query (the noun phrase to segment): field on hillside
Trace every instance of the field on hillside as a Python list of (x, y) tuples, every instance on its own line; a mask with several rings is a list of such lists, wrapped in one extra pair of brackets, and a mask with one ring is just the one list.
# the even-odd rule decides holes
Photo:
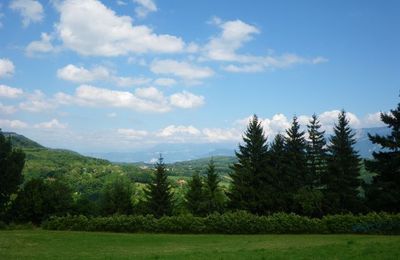
[(400, 259), (400, 236), (345, 235), (183, 235), (161, 234), (134, 234), (100, 233), (70, 232), (34, 230), (17, 230), (15, 231), (0, 231), (0, 259), (122, 259), (144, 259), (227, 259), (342, 259)]

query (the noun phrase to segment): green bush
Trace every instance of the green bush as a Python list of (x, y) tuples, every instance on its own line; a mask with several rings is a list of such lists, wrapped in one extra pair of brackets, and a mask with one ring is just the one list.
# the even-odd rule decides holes
[(169, 216), (162, 217), (158, 219), (151, 215), (144, 216), (140, 215), (135, 216), (131, 215), (118, 215), (107, 217), (94, 217), (76, 216), (52, 217), (43, 223), (42, 228), (50, 230), (102, 231), (113, 232), (128, 232), (132, 233), (137, 232), (162, 233), (210, 233), (233, 234), (314, 234), (337, 233), (385, 234), (400, 234), (400, 214), (374, 213), (370, 213), (366, 215), (353, 215), (351, 214), (326, 216), (321, 219), (305, 217), (294, 214), (278, 213), (267, 216), (258, 216), (242, 211), (237, 212), (220, 214), (213, 214), (206, 217), (196, 217), (191, 215)]

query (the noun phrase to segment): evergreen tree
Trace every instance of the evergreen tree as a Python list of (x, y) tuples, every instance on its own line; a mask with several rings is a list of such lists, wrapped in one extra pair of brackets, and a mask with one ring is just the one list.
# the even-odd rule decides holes
[(311, 119), (309, 125), (307, 126), (308, 130), (309, 140), (307, 144), (307, 157), (308, 169), (310, 178), (309, 182), (311, 185), (311, 187), (320, 187), (321, 183), (321, 177), (326, 171), (326, 161), (327, 157), (326, 150), (326, 141), (324, 136), (325, 132), (320, 130), (321, 126), (320, 122), (318, 120), (317, 116), (314, 114)]
[(10, 200), (10, 196), (18, 191), (18, 187), (23, 181), (22, 171), (25, 163), (25, 154), (21, 150), (13, 149), (10, 140), (5, 138), (0, 128), (0, 219), (5, 211)]
[(272, 189), (273, 180), (271, 174), (271, 170), (269, 166), (269, 155), (267, 143), (267, 138), (264, 136), (263, 129), (256, 115), (254, 115), (247, 128), (243, 137), (244, 144), (239, 144), (239, 151), (235, 152), (238, 162), (233, 165), (232, 169), (233, 171), (230, 175), (232, 180), (231, 185), (231, 189), (228, 195), (230, 199), (230, 204), (231, 208), (245, 210), (255, 214), (265, 214), (270, 210), (275, 190)]
[(346, 113), (343, 109), (338, 116), (338, 122), (334, 128), (334, 133), (330, 139), (330, 143), (328, 146), (328, 169), (322, 180), (325, 187), (325, 199), (324, 208), (329, 213), (356, 212), (360, 210), (360, 202), (358, 189), (360, 185), (360, 160), (358, 155), (354, 148), (356, 141), (354, 137), (355, 135), (349, 125), (349, 121), (346, 117)]
[(132, 214), (132, 204), (131, 200), (132, 192), (132, 186), (130, 181), (128, 177), (117, 176), (112, 180), (105, 185), (102, 196), (101, 204), (104, 215), (121, 214)]
[(307, 174), (306, 151), (306, 141), (304, 136), (305, 132), (300, 130), (300, 125), (296, 116), (294, 116), (292, 123), (290, 128), (286, 130), (286, 136), (285, 140), (288, 166), (288, 170), (292, 183), (287, 183), (292, 190), (295, 191), (300, 188), (307, 184), (308, 178)]
[(163, 159), (161, 155), (160, 155), (159, 159), (155, 166), (156, 171), (151, 183), (148, 186), (145, 192), (147, 200), (147, 207), (150, 212), (156, 217), (161, 217), (165, 215), (172, 215), (173, 203), (172, 198), (173, 196), (170, 185), (167, 179), (167, 174), (165, 164), (163, 163)]
[(366, 166), (367, 170), (376, 173), (377, 175), (373, 177), (372, 185), (366, 187), (366, 195), (369, 206), (376, 211), (400, 212), (400, 102), (396, 109), (391, 110), (390, 113), (381, 113), (381, 121), (387, 125), (391, 130), (391, 134), (386, 136), (374, 135), (368, 135), (373, 144), (379, 144), (382, 150), (379, 152), (374, 152), (373, 155), (374, 160), (370, 161), (366, 161)]
[(291, 204), (290, 200), (291, 194), (287, 189), (287, 183), (291, 182), (288, 175), (288, 171), (287, 167), (288, 163), (287, 159), (285, 139), (282, 134), (277, 134), (271, 144), (270, 151), (270, 158), (271, 156), (270, 165), (274, 172), (275, 176), (275, 180), (274, 184), (276, 188), (276, 193), (274, 197), (275, 199), (276, 205), (273, 210), (277, 212), (284, 211), (290, 211)]
[(193, 175), (191, 179), (188, 183), (189, 188), (185, 195), (186, 205), (189, 212), (196, 216), (200, 216), (204, 215), (204, 211), (205, 195), (203, 187), (203, 183), (201, 178), (198, 172), (194, 174)]
[(220, 212), (220, 214), (223, 210), (224, 196), (223, 192), (219, 186), (220, 180), (220, 179), (217, 172), (215, 170), (215, 166), (214, 161), (211, 157), (211, 159), (208, 165), (206, 173), (205, 186), (205, 210), (207, 214), (209, 214), (215, 212)]

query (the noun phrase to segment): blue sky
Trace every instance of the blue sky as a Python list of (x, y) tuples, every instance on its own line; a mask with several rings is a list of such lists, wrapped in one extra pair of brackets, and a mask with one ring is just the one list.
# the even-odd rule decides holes
[(266, 134), (272, 136), (288, 127), (293, 115), (297, 115), (304, 126), (312, 113), (320, 115), (321, 122), (329, 132), (340, 109), (345, 108), (354, 128), (380, 126), (378, 112), (392, 109), (398, 101), (400, 82), (400, 1), (241, 1), (125, 0), (121, 1), (69, 0), (36, 1), (32, 0), (2, 1), (0, 10), (0, 127), (4, 130), (22, 133), (48, 146), (66, 148), (87, 152), (135, 150), (162, 143), (211, 143), (238, 142), (249, 117), (255, 113), (261, 118)]

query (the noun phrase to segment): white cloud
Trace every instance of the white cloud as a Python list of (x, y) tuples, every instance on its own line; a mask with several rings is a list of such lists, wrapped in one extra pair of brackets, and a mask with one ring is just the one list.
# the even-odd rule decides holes
[(58, 78), (69, 81), (77, 83), (89, 83), (99, 81), (107, 81), (115, 84), (122, 87), (127, 87), (137, 85), (143, 85), (151, 83), (151, 79), (142, 77), (134, 78), (130, 77), (126, 77), (116, 76), (114, 72), (103, 66), (96, 66), (90, 69), (87, 69), (81, 66), (80, 67), (70, 64), (57, 70), (57, 74)]
[(63, 124), (61, 123), (56, 119), (52, 119), (51, 121), (39, 123), (34, 125), (34, 128), (37, 128), (46, 130), (59, 129), (63, 129), (67, 128), (67, 124)]
[(164, 60), (156, 60), (151, 63), (150, 68), (151, 71), (156, 74), (160, 74), (173, 75), (181, 78), (189, 82), (192, 81), (196, 81), (210, 77), (214, 75), (214, 71), (208, 67), (202, 67), (194, 65), (184, 61), (178, 61), (170, 59)]
[(194, 136), (198, 136), (202, 133), (198, 129), (190, 125), (191, 126), (185, 126), (181, 125), (177, 126), (173, 125), (170, 125), (160, 130), (156, 135), (156, 136), (164, 138), (168, 138), (170, 140), (178, 140), (182, 141), (188, 138), (189, 137), (190, 138)]
[(57, 77), (61, 79), (78, 83), (86, 83), (101, 80), (107, 79), (111, 76), (110, 75), (109, 71), (105, 68), (100, 66), (94, 68), (90, 70), (86, 69), (83, 67), (78, 67), (72, 64), (70, 64), (58, 70), (57, 71)]
[(206, 128), (202, 130), (202, 132), (206, 141), (211, 142), (215, 142), (234, 141), (239, 141), (241, 137), (242, 133), (241, 129), (231, 128), (232, 129), (212, 128)]
[(107, 113), (107, 117), (112, 118), (113, 118), (117, 117), (117, 113), (113, 112), (109, 112), (111, 113)]
[(95, 0), (87, 0), (83, 1), (73, 0), (67, 0), (58, 5), (58, 9), (60, 13), (60, 20), (56, 27), (57, 32), (65, 47), (83, 55), (104, 56), (114, 56), (125, 55), (131, 53), (144, 53), (148, 52), (165, 53), (173, 53), (180, 52), (184, 50), (185, 45), (181, 38), (165, 34), (159, 35), (154, 33), (149, 27), (142, 25), (132, 25), (132, 19), (128, 16), (119, 16), (112, 10), (108, 8), (99, 1)]
[(117, 4), (121, 6), (124, 6), (128, 4), (126, 2), (121, 0), (117, 0)]
[(177, 83), (175, 79), (169, 78), (159, 78), (154, 81), (155, 86), (156, 85), (161, 86), (172, 86), (176, 84)]
[(44, 93), (39, 90), (35, 90), (33, 93), (28, 95), (27, 99), (19, 104), (19, 108), (26, 111), (31, 112), (36, 112), (49, 111), (55, 108), (56, 106), (51, 100), (47, 99)]
[(16, 107), (12, 106), (5, 105), (0, 102), (0, 114), (12, 114), (16, 112), (17, 111)]
[(6, 85), (0, 85), (0, 97), (11, 98), (17, 98), (22, 96), (23, 94), (23, 90), (18, 88), (14, 88)]
[(221, 32), (218, 36), (212, 37), (203, 49), (204, 55), (202, 59), (229, 62), (232, 64), (222, 66), (222, 69), (229, 72), (238, 73), (252, 73), (265, 71), (267, 69), (286, 68), (298, 64), (317, 64), (329, 61), (323, 57), (307, 58), (294, 54), (288, 53), (281, 55), (270, 55), (260, 56), (239, 54), (238, 51), (246, 43), (253, 39), (253, 36), (260, 33), (260, 30), (254, 26), (246, 23), (240, 20), (228, 21), (224, 22), (218, 18), (213, 18), (211, 23), (218, 26), (221, 30)]
[(236, 52), (246, 42), (250, 41), (254, 34), (258, 34), (259, 30), (254, 26), (245, 23), (240, 20), (238, 20), (223, 22), (219, 19), (215, 18), (215, 23), (219, 26), (222, 31), (221, 34), (216, 37), (213, 37), (205, 47), (207, 57), (213, 60), (226, 61), (235, 61), (239, 59)]
[(204, 103), (204, 97), (202, 96), (198, 96), (186, 91), (184, 91), (180, 93), (176, 93), (170, 96), (170, 102), (173, 106), (181, 108), (192, 108), (202, 106)]
[[(320, 114), (319, 117), (320, 122), (325, 130), (328, 132), (331, 132), (334, 126), (338, 119), (338, 115), (342, 112), (339, 110), (330, 110), (332, 111), (327, 111)], [(354, 128), (357, 128), (362, 127), (362, 123), (358, 117), (354, 114), (350, 112), (346, 112), (346, 116), (349, 121), (350, 126)]]
[(0, 119), (0, 127), (3, 131), (5, 129), (3, 128), (12, 129), (20, 129), (28, 127), (28, 124), (22, 121), (18, 120), (8, 120)]
[(0, 59), (0, 78), (3, 77), (12, 76), (14, 73), (15, 67), (12, 61), (8, 59)]
[(122, 136), (128, 139), (139, 140), (147, 136), (148, 134), (148, 132), (143, 130), (127, 129), (117, 129), (117, 133)]
[(150, 12), (155, 12), (157, 11), (157, 7), (153, 0), (132, 0), (139, 6), (135, 8), (135, 12), (138, 17), (143, 18), (147, 16)]
[(165, 98), (162, 92), (161, 92), (157, 89), (154, 87), (149, 87), (147, 88), (139, 88), (135, 90), (135, 93), (138, 97), (151, 100), (163, 102), (163, 101)]
[(23, 20), (22, 22), (24, 27), (26, 27), (32, 22), (39, 22), (43, 19), (44, 13), (43, 8), (39, 1), (31, 0), (12, 0), (10, 4), (10, 8), (15, 11), (16, 11), (22, 16)]
[(50, 42), (54, 39), (53, 38), (52, 36), (48, 34), (43, 32), (42, 34), (41, 32), (41, 39), (38, 41), (34, 41), (28, 44), (28, 45), (25, 50), (28, 56), (33, 56), (38, 53), (46, 53), (55, 52), (59, 50), (60, 49), (56, 47)]
[(367, 115), (364, 120), (364, 127), (374, 127), (383, 126), (384, 124), (381, 120), (381, 112), (375, 112), (377, 113), (372, 113)]

